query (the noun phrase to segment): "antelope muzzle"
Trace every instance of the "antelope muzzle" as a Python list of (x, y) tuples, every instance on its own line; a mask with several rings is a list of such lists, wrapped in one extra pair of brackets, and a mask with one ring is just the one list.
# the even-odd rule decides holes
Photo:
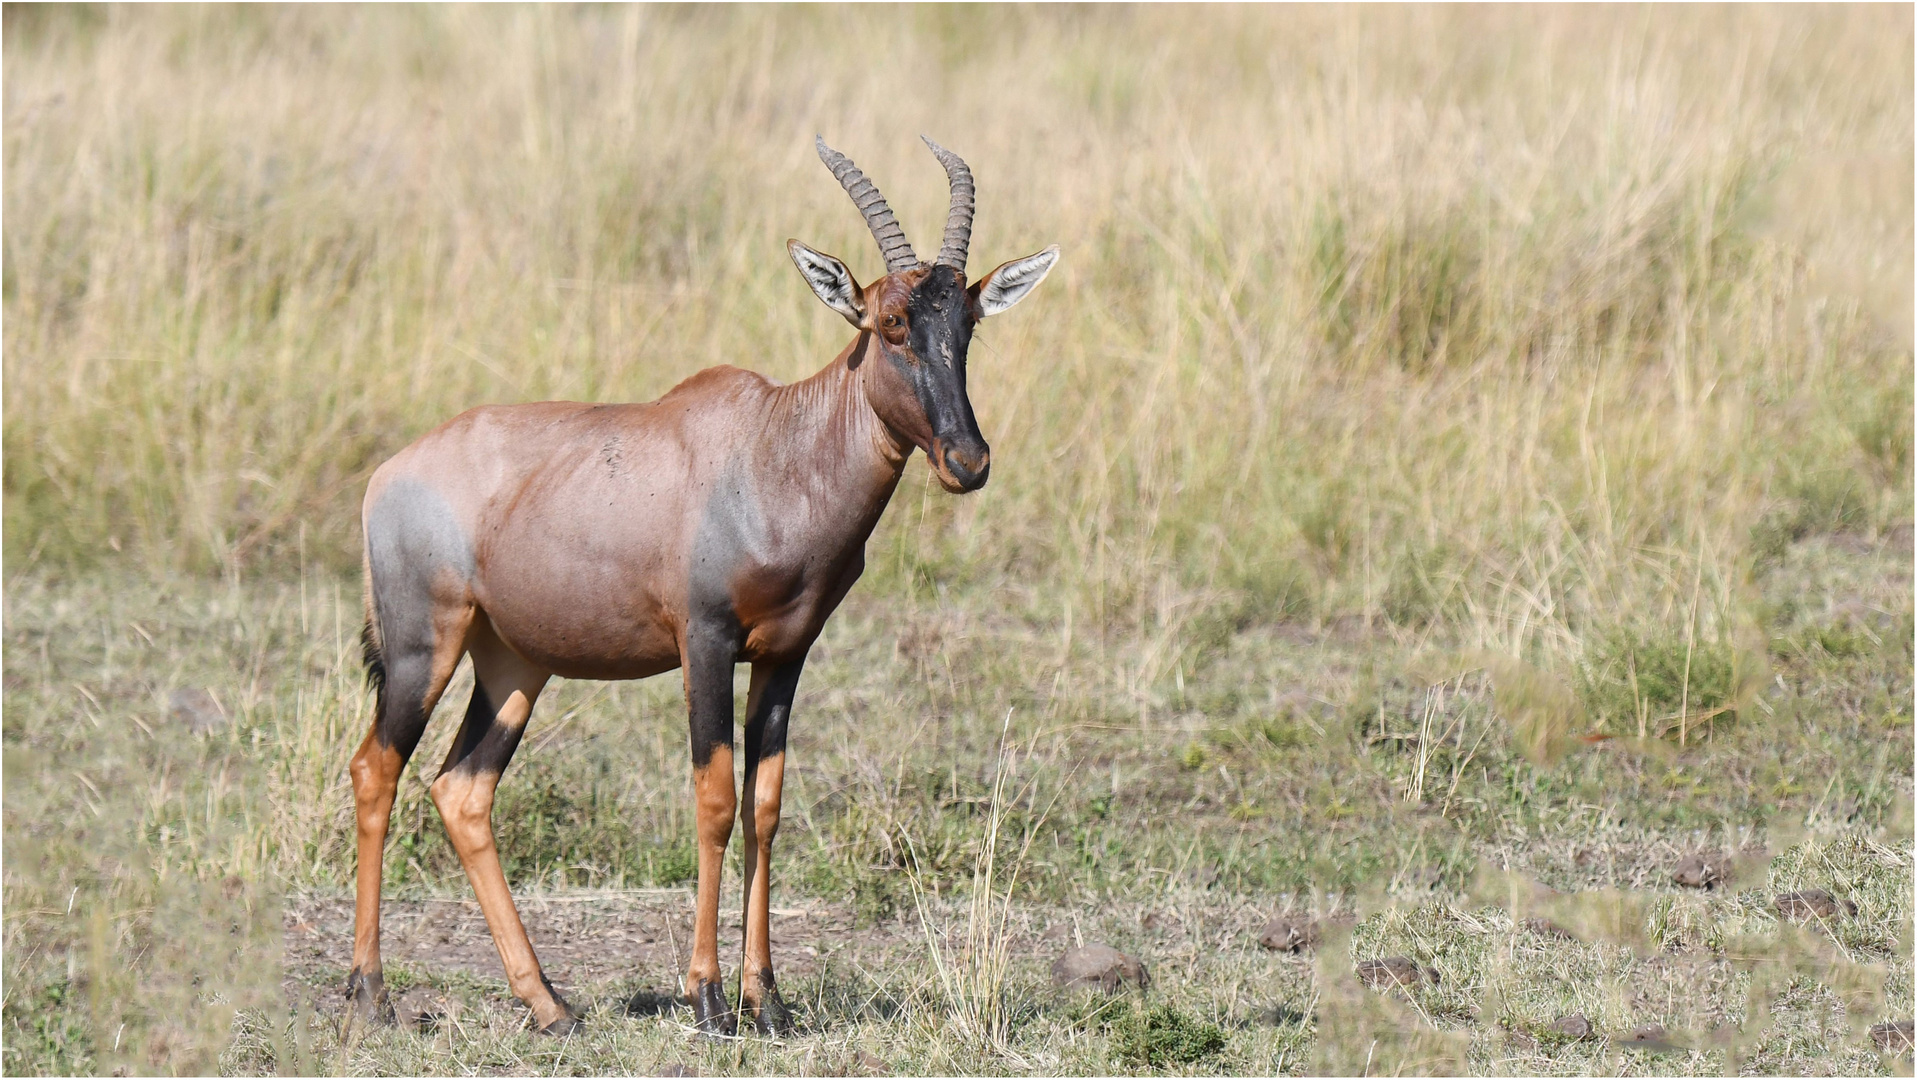
[(949, 442), (942, 438), (935, 438), (931, 457), (935, 471), (942, 486), (951, 493), (968, 493), (983, 487), (989, 477), (990, 467), (990, 450), (981, 437), (958, 437)]

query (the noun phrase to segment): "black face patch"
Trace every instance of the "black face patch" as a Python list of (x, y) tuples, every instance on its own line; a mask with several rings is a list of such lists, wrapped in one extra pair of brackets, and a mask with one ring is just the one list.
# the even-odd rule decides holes
[(965, 366), (974, 322), (969, 313), (968, 296), (960, 273), (949, 266), (935, 265), (914, 289), (907, 300), (908, 345), (920, 364), (905, 368), (935, 437), (948, 446), (984, 447), (984, 440), (978, 429), (966, 390)]
[(960, 275), (950, 266), (936, 265), (909, 295), (906, 307), (910, 330), (908, 344), (924, 363), (962, 371), (972, 329), (967, 306), (968, 298)]

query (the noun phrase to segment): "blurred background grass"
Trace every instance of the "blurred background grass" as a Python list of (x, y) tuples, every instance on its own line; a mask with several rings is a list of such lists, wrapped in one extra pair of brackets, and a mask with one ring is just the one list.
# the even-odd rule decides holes
[[(1456, 890), (1486, 853), (1564, 886), (1651, 887), (1655, 857), (1781, 822), (1907, 842), (1911, 762), (1912, 18), (1908, 8), (181, 8), (7, 7), (4, 17), (3, 411), (7, 641), (8, 1070), (214, 1067), (227, 1012), (271, 991), (242, 948), (182, 958), (153, 942), (271, 941), (281, 892), (341, 889), (351, 834), (343, 765), (368, 708), (356, 667), (358, 499), (373, 465), (472, 404), (545, 398), (646, 400), (715, 362), (802, 378), (843, 347), (846, 329), (807, 294), (781, 252), (794, 235), (875, 274), (877, 252), (810, 146), (819, 131), (877, 179), (921, 247), (934, 239), (947, 194), (920, 131), (965, 155), (982, 183), (974, 270), (1059, 242), (1066, 259), (1033, 302), (981, 329), (971, 388), (998, 470), (979, 496), (944, 497), (916, 461), (870, 547), (866, 576), (808, 669), (780, 888), (851, 899), (873, 920), (910, 906), (901, 867), (940, 889), (969, 881), (1004, 710), (1037, 791), (1061, 794), (1021, 888), (1048, 903), (1195, 891)], [(501, 797), (502, 850), (519, 889), (673, 883), (690, 873), (677, 684), (557, 685)], [(453, 725), (437, 724), (402, 789), (388, 871), (397, 892), (465, 894), (423, 790)], [(177, 687), (215, 693), (229, 723), (208, 737), (164, 726)], [(452, 1063), (363, 1055), (327, 1068), (441, 1070)], [(1235, 1058), (1240, 1071), (1298, 1065), (1297, 1048)], [(1590, 837), (1622, 855), (1594, 870), (1577, 857)], [(925, 1068), (1006, 1068), (1002, 1060), (931, 1058)], [(1872, 931), (1908, 942), (1908, 904)], [(1909, 1000), (1908, 957), (1891, 971), (1892, 1000)], [(1569, 753), (1586, 732), (1630, 750)], [(180, 980), (198, 960), (222, 999)]]
[(1693, 621), (1705, 640), (1730, 642), (1751, 565), (1808, 530), (1876, 530), (1909, 518), (1912, 126), (1908, 13), (1864, 8), (1549, 11), (767, 9), (111, 9), (10, 11), (6, 30), (5, 551), (12, 568), (81, 568), (127, 550), (146, 566), (247, 573), (313, 562), (345, 573), (357, 567), (356, 506), (368, 470), (408, 440), (473, 403), (535, 399), (649, 400), (700, 367), (729, 361), (792, 380), (825, 364), (846, 334), (797, 284), (780, 243), (795, 234), (875, 272), (870, 240), (809, 149), (815, 130), (856, 156), (928, 243), (946, 197), (920, 130), (964, 152), (981, 178), (980, 265), (1057, 241), (1067, 258), (1043, 305), (985, 328), (973, 393), (1001, 465), (988, 498), (929, 501), (917, 536), (888, 523), (865, 588), (881, 592), (1043, 576), (1048, 608), (1115, 629), (1339, 617), (1462, 638), (1530, 659), (1572, 659), (1620, 623)]

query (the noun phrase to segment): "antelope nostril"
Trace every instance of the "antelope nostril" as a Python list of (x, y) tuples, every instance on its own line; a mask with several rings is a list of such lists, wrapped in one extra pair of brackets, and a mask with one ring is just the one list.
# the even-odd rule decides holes
[(989, 462), (989, 452), (982, 450), (972, 453), (956, 448), (948, 448), (944, 454), (948, 467), (968, 473), (975, 474), (983, 470)]
[(989, 450), (981, 445), (978, 449), (944, 447), (941, 457), (944, 472), (952, 479), (957, 481), (966, 491), (981, 486), (989, 469), (990, 459)]

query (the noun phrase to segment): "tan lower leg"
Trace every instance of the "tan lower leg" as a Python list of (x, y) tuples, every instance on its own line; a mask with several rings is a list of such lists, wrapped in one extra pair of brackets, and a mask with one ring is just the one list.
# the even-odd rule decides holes
[(351, 761), (350, 771), (355, 793), (357, 836), (356, 894), (353, 969), (365, 978), (381, 973), (380, 940), (380, 915), (383, 851), (399, 776), (404, 766), (399, 753), (395, 748), (382, 746), (370, 731)]
[(717, 943), (719, 897), (725, 851), (729, 842), (736, 802), (733, 775), (733, 753), (730, 746), (715, 746), (707, 763), (694, 769), (695, 811), (699, 853), (698, 881), (692, 949), (686, 988), (688, 994), (696, 993), (701, 984), (721, 982)]
[(762, 758), (744, 780), (744, 799), (740, 808), (744, 872), (744, 952), (741, 981), (743, 999), (755, 1013), (762, 994), (761, 976), (769, 977), (772, 970), (769, 937), (769, 895), (771, 852), (779, 823), (784, 760), (782, 753)]
[(531, 1008), (540, 1027), (545, 1027), (569, 1015), (567, 1008), (556, 998), (544, 980), (540, 964), (514, 904), (499, 861), (490, 820), (491, 807), (498, 774), (469, 773), (457, 770), (440, 775), (430, 790), (472, 886), (494, 940), (513, 993)]

